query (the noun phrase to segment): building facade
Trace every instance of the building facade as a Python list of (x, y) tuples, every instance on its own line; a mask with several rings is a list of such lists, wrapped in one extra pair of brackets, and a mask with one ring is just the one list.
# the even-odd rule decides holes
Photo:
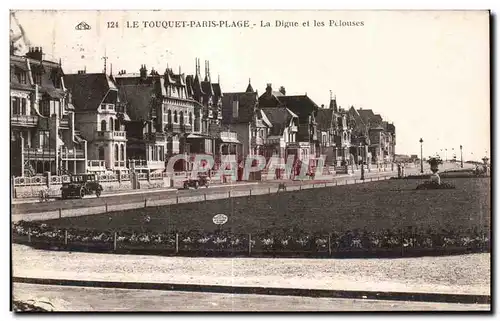
[(53, 175), (58, 175), (66, 173), (82, 173), (86, 172), (87, 141), (80, 136), (75, 126), (75, 114), (70, 95), (65, 85), (64, 74), (61, 64), (43, 59), (44, 54), (41, 47), (30, 48), (24, 56), (15, 55), (11, 47), (10, 63), (11, 145), (11, 170), (13, 176), (30, 176), (49, 172)]
[(72, 100), (75, 110), (75, 126), (79, 133), (87, 142), (87, 171), (96, 173), (128, 171), (126, 160), (127, 156), (127, 137), (125, 129), (125, 123), (128, 119), (125, 106), (120, 100), (117, 85), (112, 77), (104, 73), (86, 73), (86, 71), (80, 71), (76, 74), (65, 75), (64, 80), (71, 93)]

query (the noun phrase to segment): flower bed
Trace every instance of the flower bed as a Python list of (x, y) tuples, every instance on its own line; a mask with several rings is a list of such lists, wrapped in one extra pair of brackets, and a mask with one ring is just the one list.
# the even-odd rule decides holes
[(66, 230), (51, 227), (43, 223), (21, 221), (13, 224), (12, 229), (14, 242), (22, 243), (44, 248), (63, 248), (90, 251), (107, 250), (121, 252), (125, 251), (143, 253), (212, 254), (228, 255), (235, 254), (273, 255), (296, 256), (353, 256), (386, 255), (395, 256), (429, 254), (434, 252), (438, 254), (468, 252), (482, 252), (491, 250), (489, 235), (476, 229), (463, 229), (459, 231), (442, 230), (438, 231), (409, 228), (402, 230), (385, 230), (374, 232), (363, 230), (354, 230), (329, 233), (309, 233), (302, 231), (267, 231), (253, 235), (232, 233), (228, 231), (205, 232), (199, 231), (176, 232), (128, 231), (106, 231), (70, 229)]

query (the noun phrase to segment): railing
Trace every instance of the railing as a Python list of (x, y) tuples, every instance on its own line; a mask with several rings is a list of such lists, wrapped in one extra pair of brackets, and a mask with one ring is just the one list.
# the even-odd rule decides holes
[(263, 145), (264, 143), (264, 139), (261, 137), (252, 137), (251, 142), (251, 144), (256, 145)]
[(162, 141), (162, 142), (166, 140), (166, 135), (165, 133), (157, 132), (155, 133), (150, 133), (144, 134), (144, 140), (155, 141)]
[(114, 165), (115, 168), (120, 167), (126, 167), (126, 161), (116, 161), (115, 160)]
[(36, 126), (38, 122), (38, 116), (34, 115), (12, 115), (11, 118), (11, 125), (26, 126)]
[(84, 159), (85, 157), (85, 153), (83, 149), (69, 149), (63, 148), (61, 151), (61, 158), (66, 159)]
[(69, 117), (66, 115), (64, 115), (60, 120), (60, 126), (62, 127), (69, 128)]
[(14, 180), (14, 186), (21, 186), (46, 185), (47, 183), (47, 177), (43, 176), (34, 176), (32, 177), (15, 177)]
[(23, 149), (25, 156), (25, 157), (34, 158), (51, 158), (55, 157), (56, 153), (57, 152), (53, 149), (43, 148), (25, 148)]
[(220, 135), (221, 139), (224, 139), (237, 140), (237, 133), (235, 132), (231, 132), (223, 131), (225, 132), (221, 132)]
[(87, 170), (91, 172), (100, 171), (106, 171), (106, 165), (104, 160), (88, 160), (87, 163)]
[(97, 137), (111, 140), (117, 138), (126, 138), (126, 131), (98, 131), (97, 133)]

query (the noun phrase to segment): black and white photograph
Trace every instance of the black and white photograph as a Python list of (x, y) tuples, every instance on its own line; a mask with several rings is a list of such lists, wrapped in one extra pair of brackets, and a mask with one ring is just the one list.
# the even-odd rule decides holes
[(492, 234), (491, 151), (491, 12), (485, 10), (13, 10), (9, 10), (10, 176), (10, 189), (11, 312), (390, 312), (455, 311), (492, 312), (491, 238)]

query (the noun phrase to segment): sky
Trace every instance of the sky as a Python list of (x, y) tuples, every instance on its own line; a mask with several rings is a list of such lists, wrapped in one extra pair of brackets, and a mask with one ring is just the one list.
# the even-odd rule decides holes
[[(437, 153), (450, 159), (462, 144), (464, 160), (478, 159), (490, 153), (490, 104), (489, 21), (488, 12), (482, 11), (173, 11), (20, 11), (15, 13), (31, 46), (42, 46), (47, 59), (62, 60), (64, 73), (74, 73), (85, 68), (89, 72), (102, 72), (106, 54), (108, 73), (112, 65), (113, 71), (138, 72), (142, 64), (161, 72), (168, 66), (189, 74), (195, 72), (195, 58), (202, 60), (201, 72), (204, 73), (204, 60), (210, 60), (211, 79), (215, 81), (219, 75), (223, 92), (244, 91), (250, 78), (253, 87), (261, 94), (269, 82), (276, 90), (283, 85), (288, 94), (306, 94), (319, 105), (328, 105), (331, 90), (340, 106), (371, 109), (396, 126), (396, 154), (420, 154), (419, 138), (423, 138), (424, 158)], [(169, 20), (201, 21), (206, 20), (248, 20), (252, 28), (144, 28), (141, 21), (165, 21)], [(276, 20), (299, 23), (298, 27), (288, 28), (276, 27)], [(330, 27), (330, 19), (339, 24), (343, 22), (358, 22), (358, 26)], [(91, 30), (79, 31), (74, 28), (81, 20), (89, 24)], [(139, 28), (126, 28), (127, 22), (139, 21)], [(314, 26), (314, 20), (326, 23), (324, 27)], [(108, 23), (118, 24), (118, 28), (108, 28)], [(268, 21), (271, 27), (260, 27)], [(304, 21), (309, 21), (309, 27), (303, 26)]]

